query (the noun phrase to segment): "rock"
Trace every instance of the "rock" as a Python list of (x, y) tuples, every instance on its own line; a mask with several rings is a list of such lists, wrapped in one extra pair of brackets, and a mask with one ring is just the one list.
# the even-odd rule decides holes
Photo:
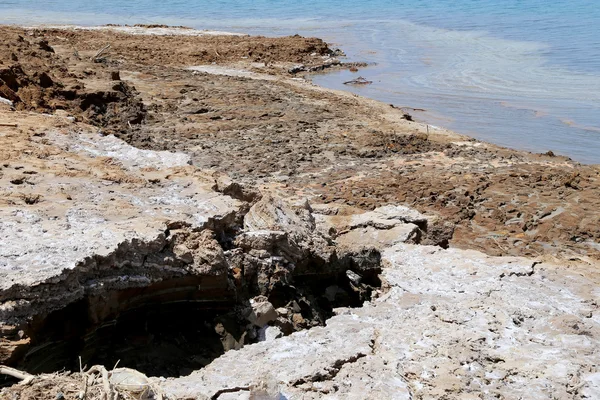
[(305, 65), (296, 65), (289, 69), (288, 72), (291, 74), (296, 74), (300, 72), (304, 72), (307, 70)]
[[(105, 290), (142, 286), (161, 281), (169, 276), (194, 273), (211, 275), (223, 270), (222, 250), (209, 232), (192, 234), (192, 230), (203, 230), (210, 220), (212, 224), (232, 218), (240, 206), (238, 200), (213, 192), (211, 178), (190, 174), (193, 169), (186, 164), (189, 157), (181, 154), (135, 149), (115, 137), (103, 136), (94, 131), (83, 129), (75, 134), (47, 133), (43, 142), (30, 140), (27, 132), (19, 133), (0, 146), (6, 150), (25, 142), (27, 155), (21, 158), (22, 166), (34, 159), (36, 167), (26, 167), (38, 173), (28, 176), (37, 195), (43, 192), (43, 199), (35, 204), (26, 204), (20, 199), (23, 189), (8, 183), (15, 178), (7, 174), (0, 176), (7, 198), (14, 198), (13, 204), (0, 208), (0, 303), (0, 325), (59, 309), (83, 297), (85, 293), (101, 287)], [(45, 152), (60, 155), (59, 163), (36, 157)], [(70, 165), (78, 165), (78, 171), (66, 175), (59, 172)], [(162, 185), (147, 185), (147, 178), (164, 178)], [(185, 234), (176, 232), (177, 220), (188, 229)], [(170, 247), (180, 242), (188, 248), (177, 247), (175, 257)], [(193, 242), (202, 243), (202, 251), (193, 248)], [(219, 287), (227, 287), (226, 272), (224, 278)], [(167, 226), (171, 226), (170, 236), (166, 237)]]
[(13, 104), (21, 101), (20, 97), (10, 88), (5, 84), (0, 81), (0, 95), (8, 101), (12, 102)]
[(350, 270), (346, 270), (346, 275), (351, 282), (355, 285), (357, 286), (360, 285), (361, 281), (362, 281), (362, 277), (358, 274)]
[(197, 274), (213, 276), (220, 275), (225, 281), (228, 267), (222, 247), (215, 238), (214, 231), (207, 229), (200, 232), (190, 231), (183, 229), (176, 233), (173, 239), (173, 253), (180, 259), (187, 264), (187, 268)]
[(109, 379), (110, 383), (120, 390), (139, 395), (150, 390), (150, 382), (146, 376), (138, 371), (128, 368), (116, 368), (111, 371), (111, 374)]
[(282, 331), (283, 335), (288, 335), (294, 332), (295, 331), (294, 326), (294, 325), (291, 320), (286, 317), (280, 317), (275, 321), (273, 322), (274, 326), (276, 326)]
[(42, 50), (52, 53), (55, 53), (55, 51), (49, 44), (47, 40), (43, 39), (42, 39), (38, 41), (38, 47)]
[[(597, 309), (595, 291), (600, 279), (596, 266), (546, 264), (523, 258), (486, 256), (480, 252), (401, 244), (397, 244), (384, 252), (385, 267), (382, 278), (390, 286), (386, 294), (361, 308), (347, 309), (328, 320), (326, 327), (317, 327), (269, 342), (250, 345), (235, 353), (227, 353), (203, 369), (189, 376), (165, 381), (160, 387), (168, 393), (185, 398), (210, 395), (221, 388), (253, 385), (263, 382), (273, 386), (286, 398), (318, 399), (325, 397), (334, 399), (392, 398), (397, 399), (424, 398), (444, 398), (461, 399), (495, 392), (507, 398), (545, 399), (550, 398), (570, 398), (573, 386), (593, 399), (600, 389), (597, 361), (599, 356), (600, 322), (589, 314), (590, 307)], [(294, 322), (301, 323), (301, 315), (294, 314)]]
[(385, 230), (378, 229), (373, 227), (360, 228), (354, 229), (337, 237), (336, 241), (340, 247), (350, 249), (355, 248), (373, 248), (382, 249), (400, 243), (417, 242), (421, 236), (421, 232), (417, 226), (412, 224), (400, 224), (392, 228)]
[[(279, 249), (277, 255), (281, 256), (290, 264), (302, 271), (310, 268), (310, 273), (315, 273), (314, 269), (343, 257), (343, 254), (336, 254), (336, 250), (328, 237), (316, 229), (316, 222), (312, 212), (312, 208), (307, 200), (293, 202), (270, 195), (265, 195), (251, 207), (244, 219), (244, 230), (251, 233), (240, 236), (240, 245), (244, 245), (244, 242), (261, 242), (267, 244), (276, 239)], [(318, 272), (323, 274), (329, 272), (321, 269)], [(352, 252), (345, 249), (342, 253), (348, 254)], [(280, 232), (285, 232), (284, 238)], [(336, 266), (330, 265), (331, 269)]]
[(306, 201), (294, 204), (286, 201), (280, 198), (276, 198), (270, 195), (266, 195), (255, 204), (252, 207), (244, 218), (244, 229), (247, 231), (262, 231), (269, 230), (286, 232), (295, 237), (310, 236), (316, 227), (310, 204)]
[(318, 204), (317, 209), (322, 213), (315, 216), (317, 228), (320, 232), (332, 234), (341, 249), (373, 248), (382, 249), (400, 243), (419, 243), (424, 231), (428, 229), (429, 218), (416, 211), (404, 206), (388, 206), (380, 207), (372, 211), (360, 213), (353, 213), (346, 215), (336, 215), (330, 212), (329, 208)]
[(301, 310), (300, 305), (299, 307), (298, 303), (294, 300), (289, 303), (288, 306), (292, 312), (297, 313), (299, 313)]
[(374, 82), (370, 81), (363, 77), (359, 77), (355, 79), (349, 81), (343, 82), (344, 84), (353, 85), (368, 85), (373, 83)]
[(39, 75), (39, 83), (42, 88), (48, 88), (54, 85), (54, 81), (53, 80), (47, 73), (44, 72)]
[(285, 317), (289, 314), (289, 310), (288, 309), (284, 307), (279, 307), (281, 308), (277, 308), (276, 311), (280, 317), (281, 316)]
[(287, 233), (282, 231), (258, 230), (253, 230), (255, 231), (244, 232), (236, 237), (236, 245), (245, 250), (249, 250), (251, 249), (258, 250), (273, 251), (275, 247), (283, 245), (287, 240)]
[(119, 81), (121, 80), (120, 73), (119, 71), (111, 71), (110, 74), (110, 79), (113, 81)]
[[(238, 182), (233, 181), (229, 176), (220, 174), (216, 177), (214, 190), (229, 196), (235, 199), (246, 202), (252, 205), (261, 198), (260, 192), (255, 188), (242, 185)], [(205, 113), (211, 111), (204, 108), (203, 109), (197, 110), (193, 113)]]
[(11, 100), (0, 97), (0, 104), (2, 105), (9, 106), (7, 107), (12, 108), (14, 104)]
[(266, 298), (260, 296), (250, 300), (250, 304), (252, 311), (248, 318), (251, 323), (260, 328), (261, 328), (268, 324), (268, 323), (277, 319), (278, 315), (273, 306)]
[(345, 52), (338, 48), (331, 51), (330, 56), (335, 57), (342, 57), (346, 56)]
[(372, 211), (355, 214), (343, 215), (332, 215), (324, 205), (315, 206), (320, 213), (315, 216), (317, 223), (322, 230), (327, 231), (333, 229), (338, 232), (345, 232), (360, 228), (372, 227), (378, 230), (387, 230), (401, 225), (410, 224), (415, 225), (425, 231), (428, 227), (429, 218), (417, 211), (404, 206), (392, 205), (377, 208)]
[(265, 326), (259, 330), (259, 340), (260, 342), (265, 341), (269, 342), (279, 338), (283, 336), (283, 331), (282, 333), (281, 329), (276, 326)]
[(220, 337), (221, 342), (224, 351), (237, 350), (241, 349), (244, 345), (246, 341), (247, 332), (243, 332), (239, 337), (234, 336), (231, 332), (228, 332), (223, 323), (221, 321), (215, 325), (215, 331)]
[(299, 330), (301, 330), (299, 328), (305, 327), (306, 323), (306, 321), (300, 313), (294, 313), (292, 316), (292, 322), (298, 331)]

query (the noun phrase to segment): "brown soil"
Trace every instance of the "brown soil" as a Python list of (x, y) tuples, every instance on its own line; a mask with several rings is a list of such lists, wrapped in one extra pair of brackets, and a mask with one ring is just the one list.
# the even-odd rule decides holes
[(107, 80), (95, 82), (91, 79), (98, 74), (109, 74), (105, 67), (81, 63), (81, 57), (72, 54), (67, 57), (58, 54), (42, 35), (32, 32), (26, 32), (8, 28), (2, 32), (3, 44), (0, 48), (0, 95), (14, 102), (15, 109), (51, 113), (58, 110), (65, 110), (87, 122), (107, 128), (110, 133), (130, 124), (138, 124), (145, 118), (145, 108), (136, 96), (135, 90), (126, 83)]
[(320, 39), (295, 36), (272, 38), (267, 37), (237, 36), (202, 36), (198, 37), (178, 36), (162, 36), (158, 38), (141, 35), (133, 35), (111, 31), (41, 30), (37, 33), (61, 38), (59, 45), (72, 47), (83, 55), (93, 55), (106, 45), (110, 44), (108, 63), (135, 63), (147, 65), (163, 65), (183, 67), (193, 65), (217, 63), (226, 64), (242, 60), (252, 62), (269, 63), (274, 61), (297, 63), (313, 62), (317, 56), (329, 55), (331, 51), (326, 43)]
[[(428, 243), (478, 249), (490, 254), (536, 255), (600, 259), (600, 167), (580, 165), (562, 157), (532, 154), (505, 149), (439, 130), (426, 136), (423, 125), (408, 121), (403, 110), (351, 95), (323, 90), (291, 79), (287, 69), (291, 63), (315, 63), (330, 51), (323, 41), (295, 36), (286, 38), (155, 36), (135, 36), (105, 31), (23, 30), (3, 27), (0, 32), (4, 44), (0, 49), (1, 96), (14, 100), (17, 109), (51, 112), (62, 109), (81, 120), (101, 127), (140, 148), (176, 150), (190, 153), (196, 166), (225, 172), (240, 183), (293, 196), (308, 196), (313, 203), (338, 203), (340, 212), (357, 212), (388, 204), (406, 204), (438, 218), (423, 240)], [(195, 73), (182, 67), (213, 63), (250, 69), (268, 74), (269, 80)], [(97, 63), (89, 59), (100, 49), (110, 43), (111, 47)], [(111, 72), (119, 70), (121, 81), (113, 81)]]

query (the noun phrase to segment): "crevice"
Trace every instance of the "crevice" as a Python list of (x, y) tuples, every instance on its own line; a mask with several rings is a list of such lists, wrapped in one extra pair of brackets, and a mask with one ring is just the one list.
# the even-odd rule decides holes
[(248, 386), (244, 386), (246, 387), (237, 387), (222, 389), (218, 391), (213, 395), (211, 396), (211, 400), (217, 400), (222, 394), (231, 393), (235, 393), (243, 391), (249, 391), (252, 389)]
[(292, 386), (297, 387), (309, 383), (329, 381), (333, 380), (338, 374), (344, 365), (354, 363), (360, 359), (366, 357), (366, 354), (361, 353), (357, 353), (357, 354), (346, 359), (336, 360), (334, 363), (320, 371), (310, 376), (298, 379), (292, 383)]
[(530, 270), (528, 271), (520, 272), (514, 271), (510, 272), (507, 276), (504, 272), (500, 275), (500, 279), (502, 279), (506, 277), (506, 276), (511, 277), (511, 276), (524, 277), (529, 277), (535, 274), (535, 266), (542, 263), (538, 261), (534, 261), (532, 265)]

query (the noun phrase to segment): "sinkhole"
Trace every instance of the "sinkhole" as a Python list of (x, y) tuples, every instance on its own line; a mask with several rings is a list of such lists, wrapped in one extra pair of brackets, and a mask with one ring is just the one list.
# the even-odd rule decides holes
[[(149, 376), (180, 377), (202, 368), (224, 353), (264, 339), (265, 326), (275, 327), (282, 336), (301, 330), (321, 325), (333, 315), (335, 307), (360, 307), (381, 285), (379, 278), (380, 269), (378, 264), (372, 268), (357, 270), (343, 266), (306, 268), (310, 273), (293, 274), (292, 279), (275, 281), (268, 293), (259, 293), (251, 283), (241, 289), (232, 283), (233, 277), (229, 276), (225, 287), (207, 285), (205, 278), (185, 277), (164, 280), (146, 287), (103, 291), (85, 295), (79, 300), (46, 315), (35, 317), (17, 333), (29, 338), (29, 343), (16, 349), (11, 356), (8, 365), (33, 374), (80, 370), (80, 359), (83, 366), (102, 365), (111, 370), (116, 365), (135, 369)], [(275, 312), (262, 327), (251, 316), (255, 301), (268, 302), (270, 312)], [(0, 385), (5, 386), (17, 382), (3, 375)], [(315, 274), (315, 269), (328, 272)]]

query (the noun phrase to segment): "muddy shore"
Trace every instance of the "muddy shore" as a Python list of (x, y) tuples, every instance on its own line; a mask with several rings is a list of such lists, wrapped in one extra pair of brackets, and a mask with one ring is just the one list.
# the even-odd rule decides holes
[[(339, 213), (353, 213), (388, 204), (404, 204), (439, 218), (426, 242), (480, 250), (493, 255), (557, 256), (563, 258), (600, 259), (599, 166), (586, 166), (552, 154), (533, 154), (502, 148), (433, 128), (427, 136), (424, 125), (404, 120), (404, 111), (348, 94), (319, 89), (287, 72), (293, 65), (323, 65), (336, 60), (331, 49), (319, 39), (295, 37), (279, 38), (253, 38), (246, 36), (144, 36), (108, 31), (3, 28), (0, 33), (3, 37), (0, 96), (13, 101), (16, 110), (53, 113), (57, 111), (102, 128), (140, 149), (182, 151), (190, 155), (195, 166), (219, 171), (246, 185), (284, 192), (289, 196), (306, 196), (339, 206)], [(214, 71), (221, 67), (223, 75), (187, 70), (194, 65), (209, 65)], [(93, 61), (91, 57), (107, 45), (111, 46)], [(256, 77), (237, 73), (240, 69), (254, 72)]]
[[(7, 364), (48, 363), (45, 353), (31, 351), (66, 333), (47, 321), (48, 316), (76, 325), (82, 315), (93, 315), (87, 326), (68, 329), (68, 334), (81, 338), (116, 315), (126, 315), (145, 301), (153, 304), (186, 299), (212, 308), (187, 308), (185, 312), (206, 314), (217, 325), (198, 324), (194, 327), (210, 344), (208, 351), (193, 340), (191, 331), (173, 340), (174, 332), (162, 331), (153, 339), (137, 333), (118, 345), (125, 353), (130, 339), (144, 342), (124, 357), (133, 364), (141, 348), (148, 352), (146, 372), (156, 376), (183, 376), (199, 370), (225, 351), (259, 339), (258, 309), (264, 306), (273, 317), (269, 322), (281, 336), (323, 325), (337, 307), (359, 306), (373, 295), (402, 302), (395, 291), (406, 277), (419, 287), (418, 268), (402, 279), (390, 271), (384, 285), (376, 276), (384, 266), (415, 255), (395, 245), (423, 246), (434, 255), (446, 248), (457, 266), (463, 257), (474, 257), (465, 269), (486, 276), (485, 263), (503, 266), (491, 274), (500, 281), (535, 276), (538, 263), (554, 263), (593, 276), (600, 254), (600, 165), (582, 165), (556, 154), (533, 154), (496, 146), (411, 120), (410, 110), (315, 86), (306, 71), (364, 66), (344, 63), (343, 53), (319, 39), (296, 36), (276, 38), (208, 34), (142, 35), (115, 29), (24, 28), (0, 26), (0, 202), (4, 222), (0, 301), (0, 361)], [(165, 366), (152, 365), (175, 345), (202, 355), (182, 366), (177, 363), (185, 354), (173, 353)], [(587, 281), (576, 285), (582, 294), (582, 315), (597, 307)], [(589, 338), (598, 334), (590, 313), (581, 323), (560, 322), (560, 326), (588, 326)], [(312, 381), (299, 377), (293, 389), (320, 382), (318, 373)], [(20, 398), (36, 398), (43, 390), (36, 386)], [(145, 279), (127, 283), (115, 265), (125, 268), (129, 278)], [(477, 250), (489, 256), (529, 257), (495, 259), (462, 250)], [(489, 307), (500, 307), (510, 296), (502, 300), (486, 300)], [(174, 311), (166, 308), (152, 317), (154, 322)], [(505, 293), (523, 293), (518, 282)], [(373, 348), (377, 340), (364, 336), (365, 346)], [(350, 364), (366, 355), (348, 354)], [(542, 292), (551, 299), (554, 285)], [(545, 329), (541, 322), (530, 329)], [(443, 263), (443, 254), (432, 264)], [(470, 281), (460, 283), (469, 291)], [(436, 313), (435, 303), (426, 307)]]

